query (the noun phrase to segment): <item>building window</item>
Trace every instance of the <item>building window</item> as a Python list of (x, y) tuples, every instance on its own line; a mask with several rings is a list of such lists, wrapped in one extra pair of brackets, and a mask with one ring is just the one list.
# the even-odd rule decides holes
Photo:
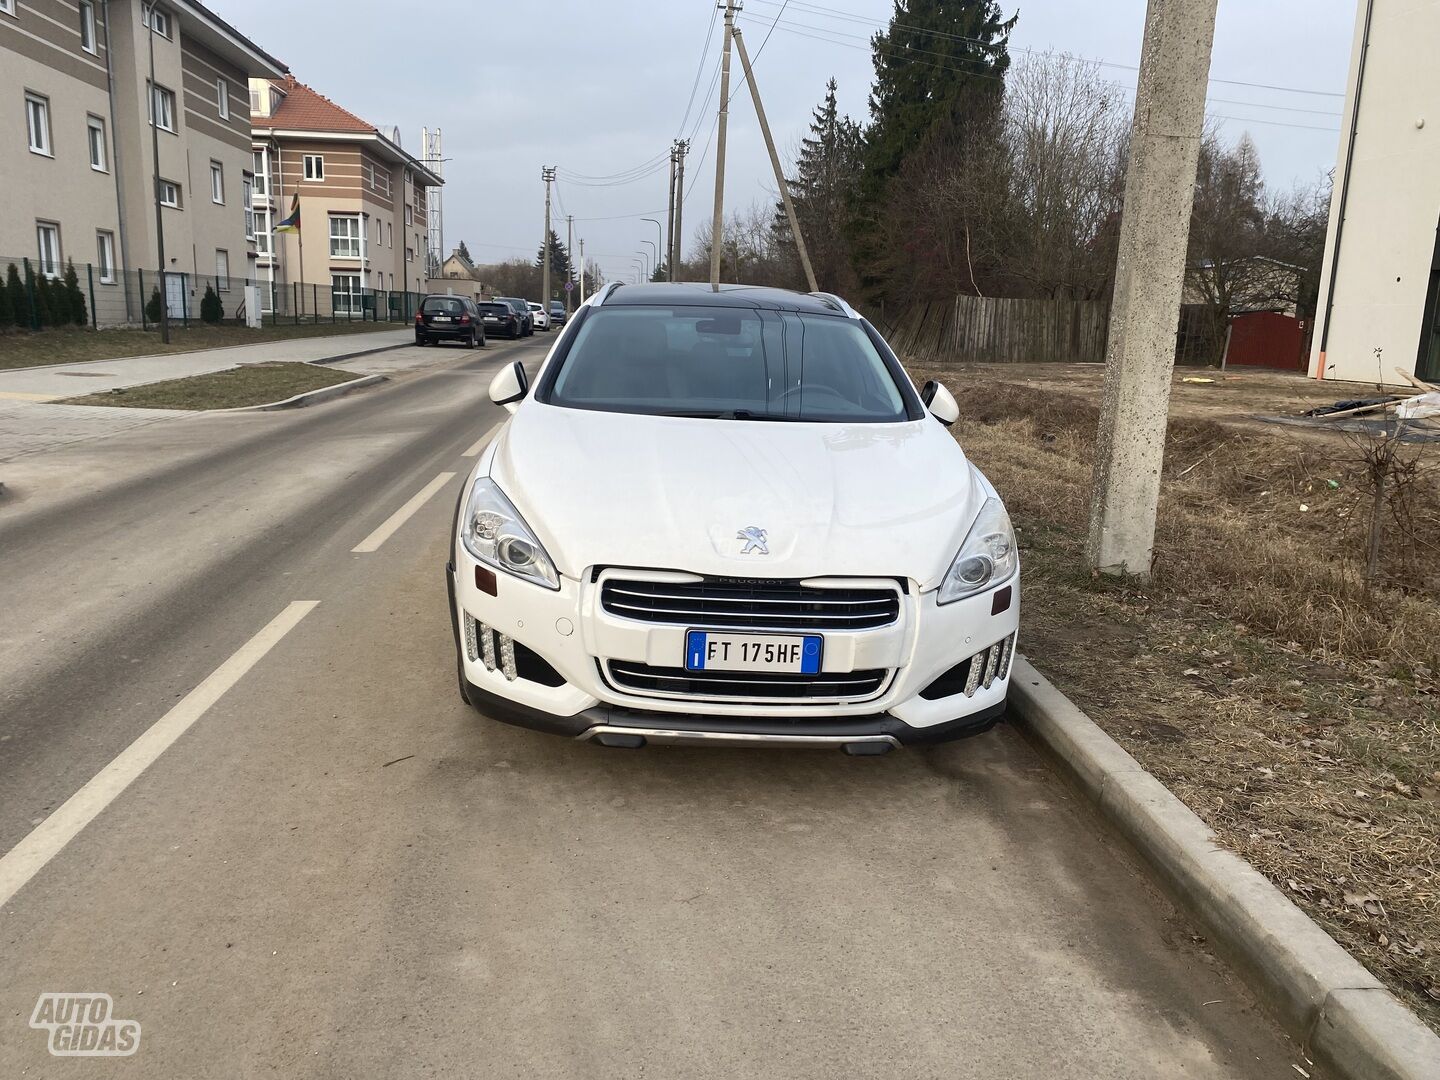
[(158, 181), (160, 202), (163, 206), (180, 209), (180, 191), (178, 185), (170, 181), (162, 179)]
[(253, 117), (258, 117), (264, 115), (261, 111), (261, 96), (259, 91), (255, 89), (249, 90), (250, 104), (250, 111)]
[(251, 240), (255, 239), (255, 226), (253, 206), (253, 179), (247, 175), (242, 177), (242, 194), (245, 225), (245, 234), (247, 239)]
[(412, 207), (407, 203), (404, 208), (404, 222), (407, 226), (413, 224), (413, 216)]
[(142, 8), (142, 24), (150, 28), (153, 32), (166, 39), (170, 39), (172, 34), (171, 17), (169, 13), (163, 9), (146, 4)]
[(25, 97), (29, 150), (34, 153), (53, 157), (50, 127), (50, 112), (49, 99), (38, 94), (26, 93)]
[(216, 262), (216, 288), (218, 292), (229, 292), (230, 285), (228, 251), (217, 249), (215, 254)]
[(385, 226), (386, 230), (386, 247), (393, 250), (393, 229), (391, 223), (387, 222)]
[(253, 155), (254, 161), (254, 192), (257, 197), (268, 197), (268, 172), (266, 156), (263, 151), (255, 151)]
[(360, 258), (360, 219), (356, 216), (342, 216), (336, 215), (329, 218), (330, 236), (330, 254), (332, 258)]
[(176, 132), (175, 119), (175, 96), (173, 91), (157, 84), (151, 84), (150, 121), (161, 129), (172, 133)]
[(334, 312), (338, 314), (351, 314), (360, 312), (360, 298), (362, 294), (359, 274), (332, 274), (332, 300)]
[(225, 201), (224, 192), (224, 184), (223, 165), (215, 161), (210, 161), (210, 176), (212, 203), (223, 205)]
[(229, 85), (227, 80), (223, 78), (217, 78), (216, 83), (217, 102), (218, 116), (223, 119), (228, 119), (230, 115), (229, 96)]
[(96, 27), (94, 7), (92, 0), (80, 0), (79, 6), (80, 38), (82, 48), (87, 52), (95, 55), (98, 51), (96, 41)]
[(303, 155), (303, 176), (306, 181), (323, 181), (325, 177), (323, 155)]
[(255, 212), (255, 241), (257, 255), (269, 255), (271, 251), (270, 236), (270, 219), (268, 210), (261, 210)]
[(90, 163), (92, 169), (101, 172), (108, 172), (107, 157), (107, 150), (104, 121), (100, 117), (91, 116), (87, 117), (87, 133)]
[(114, 237), (113, 233), (106, 231), (97, 231), (97, 266), (101, 283), (106, 284), (114, 284), (116, 280), (115, 274)]
[(407, 247), (405, 251), (405, 259), (407, 263), (413, 262), (414, 256), (414, 252), (412, 248)]
[(47, 222), (36, 222), (39, 271), (48, 278), (59, 277), (61, 261), (59, 224)]
[(14, 16), (16, 13), (16, 0), (0, 0), (0, 13), (8, 14)]

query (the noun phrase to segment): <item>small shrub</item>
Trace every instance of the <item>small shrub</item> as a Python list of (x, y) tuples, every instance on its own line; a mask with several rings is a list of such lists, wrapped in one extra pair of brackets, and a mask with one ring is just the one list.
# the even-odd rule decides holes
[(223, 308), (222, 303), (212, 285), (207, 283), (206, 290), (201, 305), (201, 316), (203, 321), (208, 324), (218, 324), (223, 316)]
[(12, 262), (7, 269), (4, 289), (8, 296), (12, 319), (15, 326), (28, 328), (30, 324), (29, 301), (17, 267)]
[(67, 297), (70, 321), (77, 325), (86, 325), (88, 321), (88, 315), (85, 295), (79, 284), (78, 276), (72, 260), (68, 263), (63, 279), (65, 292)]
[(145, 316), (149, 323), (157, 325), (161, 322), (162, 314), (162, 301), (160, 291), (158, 287), (153, 289), (150, 299), (145, 304)]
[(54, 326), (56, 322), (55, 298), (50, 279), (42, 273), (34, 278), (34, 289), (36, 316), (37, 323), (41, 328)]
[[(0, 280), (0, 330), (8, 329), (16, 324), (15, 313), (9, 287), (5, 280)], [(13, 263), (10, 267), (10, 273), (14, 272)]]

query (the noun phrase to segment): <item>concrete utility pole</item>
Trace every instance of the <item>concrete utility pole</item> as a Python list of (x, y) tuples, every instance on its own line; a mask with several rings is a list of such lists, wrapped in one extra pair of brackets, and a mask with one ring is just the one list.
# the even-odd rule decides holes
[(725, 11), (723, 37), (723, 48), (718, 121), (716, 171), (710, 259), (710, 282), (712, 289), (718, 292), (723, 241), (723, 203), (730, 74), (730, 60), (737, 0), (723, 0)]
[(740, 28), (736, 27), (731, 31), (751, 94), (758, 120), (760, 124), (787, 216), (810, 291), (815, 293), (819, 290), (794, 208), (787, 180), (784, 175), (767, 119)]
[(675, 278), (673, 255), (674, 242), (676, 199), (677, 142), (672, 144), (669, 163), (669, 190), (664, 242), (665, 246), (665, 261), (667, 268), (667, 280), (673, 282)]
[(545, 184), (545, 203), (544, 236), (542, 247), (542, 305), (548, 310), (550, 282), (551, 251), (550, 246), (551, 224), (551, 184), (555, 180), (556, 166), (542, 167), (542, 178)]
[(579, 302), (582, 306), (585, 301), (585, 291), (586, 269), (584, 253), (584, 246), (585, 242), (582, 236), (580, 243), (580, 280), (579, 285), (580, 295)]
[[(574, 268), (573, 257), (574, 246), (573, 235), (573, 225), (574, 219), (573, 215), (567, 215), (567, 242), (566, 251), (569, 276), (566, 282), (573, 285), (573, 272)], [(567, 322), (571, 312), (571, 300), (573, 288), (566, 288), (564, 300)]]
[(1087, 553), (1090, 566), (1108, 574), (1147, 578), (1150, 573), (1178, 322), (1215, 21), (1217, 0), (1148, 0), (1123, 210), (1092, 496)]
[(681, 140), (677, 145), (676, 190), (673, 236), (673, 249), (670, 259), (672, 267), (679, 267), (683, 252), (683, 233), (682, 226), (684, 194), (684, 172), (685, 160), (689, 147), (688, 140)]

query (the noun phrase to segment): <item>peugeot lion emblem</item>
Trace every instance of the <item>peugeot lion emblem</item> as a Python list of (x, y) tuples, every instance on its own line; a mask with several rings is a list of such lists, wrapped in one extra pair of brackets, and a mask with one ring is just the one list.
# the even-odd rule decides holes
[(768, 555), (767, 530), (756, 526), (747, 526), (737, 531), (736, 538), (746, 542), (739, 554), (745, 555), (753, 552), (762, 555)]

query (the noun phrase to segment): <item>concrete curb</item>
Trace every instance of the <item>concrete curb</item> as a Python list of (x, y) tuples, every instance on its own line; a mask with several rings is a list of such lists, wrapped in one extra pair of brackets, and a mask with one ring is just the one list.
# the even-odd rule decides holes
[(1246, 978), (1282, 1024), (1325, 1067), (1350, 1080), (1440, 1080), (1440, 1040), (1376, 978), (1244, 859), (1222, 847), (1210, 828), (1025, 660), (1017, 655), (1009, 691), (1010, 719), (1049, 751), (1064, 772), (1160, 876), (1166, 886), (1194, 916), (1222, 953)]
[(349, 381), (298, 394), (286, 399), (265, 404), (213, 410), (198, 410), (199, 413), (236, 413), (266, 411), (274, 411), (304, 407), (343, 396), (353, 391), (388, 381), (387, 376), (376, 374), (357, 378)]
[(400, 343), (361, 350), (304, 362), (320, 366), (368, 355), (413, 346), (413, 340)]

